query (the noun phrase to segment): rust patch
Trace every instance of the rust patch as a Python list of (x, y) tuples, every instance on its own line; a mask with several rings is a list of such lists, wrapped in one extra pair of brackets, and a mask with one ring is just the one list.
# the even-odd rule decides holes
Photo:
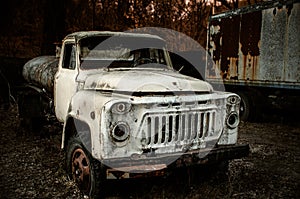
[(240, 36), (241, 50), (244, 56), (245, 55), (257, 56), (260, 54), (258, 45), (260, 38), (261, 28), (262, 14), (261, 10), (256, 12), (243, 14), (241, 18), (241, 27)]
[[(230, 68), (233, 68), (229, 65), (231, 64), (230, 58), (238, 58), (239, 46), (239, 32), (240, 16), (235, 16), (231, 18), (224, 18), (222, 21), (221, 27), (222, 39), (221, 60), (221, 68), (220, 68), (222, 75), (223, 79), (229, 79), (231, 75), (230, 72)], [(233, 66), (236, 67), (238, 66)]]
[(98, 83), (94, 82), (91, 84), (91, 88), (96, 88), (97, 84)]
[[(221, 32), (219, 31), (211, 34), (211, 39), (214, 45), (215, 50), (214, 48), (213, 53), (213, 57), (212, 57), (214, 62), (219, 61), (221, 56), (221, 42), (220, 44), (221, 38)], [(212, 21), (210, 26), (217, 27), (220, 25), (218, 21)]]
[(246, 79), (247, 77), (246, 78), (247, 64), (247, 56), (243, 55), (243, 74), (242, 79)]
[[(236, 80), (241, 79), (255, 79), (256, 75), (258, 72), (258, 63), (260, 52), (259, 46), (261, 30), (262, 20), (262, 11), (256, 11), (256, 12), (240, 14), (212, 21), (211, 22), (211, 26), (220, 27), (220, 30), (212, 33), (210, 36), (210, 48), (213, 48), (212, 55), (213, 53), (213, 59), (216, 64), (216, 67), (220, 69), (220, 74), (223, 79), (232, 79)], [(213, 74), (209, 72), (209, 76), (212, 76)]]
[(260, 54), (259, 44), (261, 32), (262, 18), (262, 11), (255, 11), (257, 12), (247, 13), (243, 14), (241, 18), (241, 29), (240, 34), (241, 52), (243, 55), (243, 79), (248, 80), (254, 80), (256, 77), (257, 72), (258, 68), (258, 57)]
[(112, 87), (107, 83), (101, 83), (103, 84), (99, 84), (98, 87), (100, 88), (113, 89), (113, 87)]
[(239, 47), (239, 40), (240, 16), (235, 16), (231, 18), (224, 18), (222, 21), (221, 29), (222, 37), (222, 57), (238, 57)]

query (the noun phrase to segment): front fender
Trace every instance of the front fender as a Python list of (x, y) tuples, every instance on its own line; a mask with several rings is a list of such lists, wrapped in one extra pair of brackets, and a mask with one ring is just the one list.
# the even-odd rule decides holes
[(64, 125), (62, 136), (62, 148), (65, 148), (68, 141), (69, 135), (69, 125), (73, 125), (74, 130), (81, 135), (84, 146), (85, 145), (89, 148), (92, 155), (96, 158), (101, 158), (101, 115), (102, 109), (106, 103), (113, 99), (112, 95), (102, 93), (97, 91), (85, 90), (81, 90), (76, 93), (72, 98), (69, 105), (67, 116), (65, 120)]

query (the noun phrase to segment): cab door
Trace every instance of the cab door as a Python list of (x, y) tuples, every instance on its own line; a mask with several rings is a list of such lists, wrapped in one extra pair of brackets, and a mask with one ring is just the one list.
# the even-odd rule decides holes
[(59, 67), (59, 69), (55, 77), (54, 86), (54, 97), (55, 111), (57, 119), (62, 122), (65, 120), (68, 112), (70, 102), (72, 97), (76, 92), (77, 87), (76, 78), (78, 74), (78, 70), (76, 66), (76, 48), (75, 41), (65, 41), (63, 46), (62, 51)]

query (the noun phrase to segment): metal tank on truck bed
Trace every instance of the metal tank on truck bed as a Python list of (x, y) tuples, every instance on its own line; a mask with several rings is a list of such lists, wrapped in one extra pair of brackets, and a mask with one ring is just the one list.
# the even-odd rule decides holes
[(300, 110), (300, 107), (298, 102), (300, 94), (300, 41), (299, 37), (300, 33), (299, 25), (300, 17), (300, 0), (287, 0), (285, 1), (267, 1), (212, 15), (209, 20), (207, 46), (209, 54), (214, 61), (215, 65), (206, 66), (206, 80), (216, 86), (224, 84), (227, 90), (238, 93), (242, 99), (240, 112), (242, 119), (258, 119), (259, 113), (267, 107), (270, 109), (276, 108), (286, 110)]
[(57, 57), (53, 56), (41, 56), (33, 59), (29, 61), (24, 65), (22, 73), (23, 76), (26, 81), (40, 88), (43, 88), (53, 96), (54, 85), (54, 81), (55, 75), (58, 69), (58, 63), (59, 59)]

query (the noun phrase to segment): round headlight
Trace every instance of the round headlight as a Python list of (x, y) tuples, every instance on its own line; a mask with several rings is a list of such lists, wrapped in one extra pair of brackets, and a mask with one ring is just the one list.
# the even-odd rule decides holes
[(233, 112), (231, 113), (230, 113), (226, 120), (226, 122), (229, 128), (233, 128), (232, 129), (237, 127), (239, 124), (239, 117), (237, 112)]
[(227, 98), (227, 102), (231, 104), (236, 104), (240, 102), (240, 98), (237, 96), (231, 96)]
[(114, 104), (112, 107), (112, 111), (113, 113), (122, 114), (129, 112), (131, 108), (131, 105), (127, 103), (123, 102), (121, 102)]
[(129, 127), (126, 123), (122, 122), (120, 122), (116, 124), (113, 128), (111, 132), (111, 135), (114, 140), (120, 142), (125, 141), (129, 136)]
[(123, 103), (118, 103), (116, 106), (116, 110), (119, 112), (124, 112), (126, 109), (126, 105)]

